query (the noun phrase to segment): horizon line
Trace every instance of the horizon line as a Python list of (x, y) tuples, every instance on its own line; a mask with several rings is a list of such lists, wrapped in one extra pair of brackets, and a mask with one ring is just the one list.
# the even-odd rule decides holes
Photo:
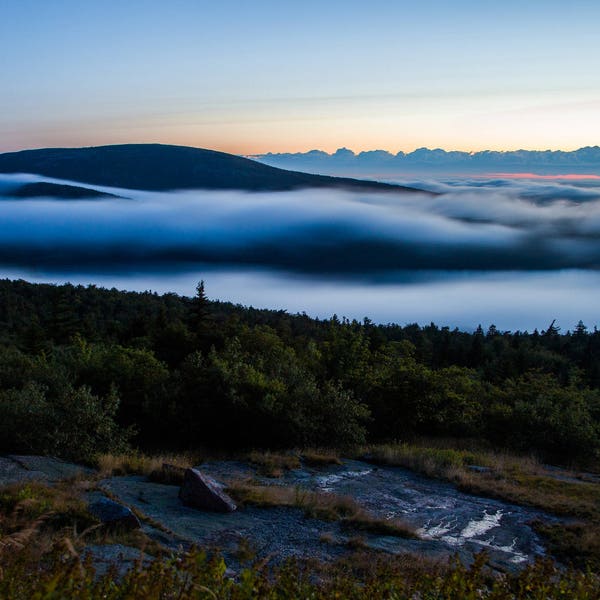
[(471, 155), (471, 156), (484, 153), (495, 153), (504, 154), (521, 152), (536, 153), (562, 153), (569, 154), (588, 149), (600, 149), (600, 144), (588, 145), (578, 147), (571, 150), (546, 148), (526, 149), (528, 148), (504, 149), (502, 150), (489, 148), (480, 150), (462, 150), (454, 148), (448, 149), (440, 147), (419, 146), (411, 150), (406, 151), (400, 150), (397, 152), (381, 148), (366, 149), (356, 151), (344, 146), (339, 147), (335, 151), (331, 152), (318, 148), (314, 148), (304, 151), (296, 151), (253, 153), (239, 154), (248, 158), (282, 155), (304, 155), (312, 153), (318, 153), (325, 154), (330, 157), (335, 156), (338, 152), (351, 153), (356, 157), (362, 154), (379, 153), (386, 153), (393, 157), (400, 155), (408, 155), (421, 150), (426, 150), (432, 152), (437, 151), (441, 151), (445, 153), (457, 153)]
[(463, 150), (455, 148), (448, 149), (440, 147), (419, 146), (411, 150), (400, 150), (396, 152), (382, 148), (375, 148), (359, 150), (352, 150), (346, 146), (342, 146), (331, 152), (317, 148), (312, 148), (308, 150), (286, 151), (272, 151), (252, 153), (242, 152), (230, 152), (213, 147), (201, 145), (194, 145), (156, 141), (150, 142), (121, 142), (105, 144), (63, 145), (39, 146), (0, 151), (0, 154), (49, 149), (74, 149), (95, 148), (113, 146), (136, 145), (156, 145), (175, 146), (215, 151), (250, 158), (283, 155), (305, 155), (313, 153), (323, 154), (332, 157), (339, 153), (351, 154), (357, 157), (363, 154), (378, 153), (385, 153), (392, 157), (405, 156), (412, 154), (421, 150), (433, 152), (438, 151), (446, 153), (458, 153), (471, 156), (480, 154), (489, 153), (505, 154), (522, 152), (533, 153), (560, 153), (569, 154), (588, 149), (600, 149), (600, 144), (580, 146), (571, 150), (546, 148), (526, 149), (528, 148), (502, 149)]

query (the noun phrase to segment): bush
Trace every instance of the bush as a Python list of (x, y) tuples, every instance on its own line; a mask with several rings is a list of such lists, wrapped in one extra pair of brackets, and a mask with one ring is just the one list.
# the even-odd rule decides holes
[(321, 383), (302, 363), (293, 349), (285, 345), (275, 332), (265, 327), (243, 330), (243, 335), (226, 343), (222, 351), (213, 350), (207, 358), (198, 353), (191, 355), (183, 366), (181, 374), (182, 401), (182, 430), (188, 429), (191, 439), (197, 438), (199, 429), (205, 433), (205, 441), (240, 447), (344, 446), (362, 443), (366, 437), (364, 423), (368, 416), (368, 409), (356, 399), (353, 394), (338, 384), (327, 381)]
[(87, 387), (74, 388), (70, 385), (65, 386), (61, 393), (53, 397), (49, 397), (45, 388), (38, 383), (29, 382), (20, 389), (11, 389), (0, 392), (0, 443), (3, 451), (53, 455), (72, 460), (89, 460), (97, 452), (117, 451), (125, 449), (127, 444), (128, 432), (121, 430), (113, 419), (120, 401), (113, 391), (104, 397), (93, 395)]
[(521, 451), (535, 450), (542, 455), (544, 459), (564, 463), (574, 459), (582, 463), (588, 462), (593, 463), (600, 455), (600, 426), (594, 412), (600, 404), (600, 396), (598, 391), (578, 387), (573, 384), (566, 386), (561, 386), (553, 375), (538, 373), (531, 373), (514, 380), (508, 380), (502, 390), (496, 390), (494, 401), (489, 409), (487, 418), (488, 436)]

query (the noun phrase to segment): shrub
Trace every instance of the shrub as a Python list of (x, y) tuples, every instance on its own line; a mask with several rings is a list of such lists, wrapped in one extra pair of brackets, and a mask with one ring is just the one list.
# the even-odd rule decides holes
[(38, 383), (29, 382), (20, 389), (12, 389), (0, 392), (0, 443), (3, 451), (51, 455), (74, 460), (90, 460), (96, 452), (121, 451), (126, 448), (129, 432), (120, 429), (113, 418), (118, 407), (119, 400), (113, 390), (105, 397), (96, 396), (86, 387), (75, 388), (67, 384), (55, 397), (49, 397), (46, 389)]

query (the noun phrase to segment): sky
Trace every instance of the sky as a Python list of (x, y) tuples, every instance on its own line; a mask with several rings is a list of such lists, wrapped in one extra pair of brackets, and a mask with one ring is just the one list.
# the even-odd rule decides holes
[(356, 151), (378, 149), (410, 151), (422, 146), (464, 150), (558, 149), (571, 150), (600, 142), (600, 3), (595, 0), (519, 0), (323, 1), (139, 0), (91, 2), (79, 0), (2, 0), (0, 6), (0, 152), (36, 147), (97, 145), (114, 143), (159, 142), (210, 148), (240, 154), (306, 151), (316, 147), (330, 152), (343, 145)]

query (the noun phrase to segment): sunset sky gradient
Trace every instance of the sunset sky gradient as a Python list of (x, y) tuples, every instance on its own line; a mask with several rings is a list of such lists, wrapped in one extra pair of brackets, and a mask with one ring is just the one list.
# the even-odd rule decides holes
[(305, 151), (316, 147), (330, 152), (343, 145), (357, 151), (377, 148), (409, 151), (422, 146), (464, 150), (499, 149), (572, 149), (600, 143), (600, 3), (596, 1), (519, 0), (389, 1), (282, 1), (127, 0), (98, 2), (3, 0), (0, 21), (0, 152), (34, 147), (95, 145), (130, 142), (162, 142), (210, 148), (241, 154)]

